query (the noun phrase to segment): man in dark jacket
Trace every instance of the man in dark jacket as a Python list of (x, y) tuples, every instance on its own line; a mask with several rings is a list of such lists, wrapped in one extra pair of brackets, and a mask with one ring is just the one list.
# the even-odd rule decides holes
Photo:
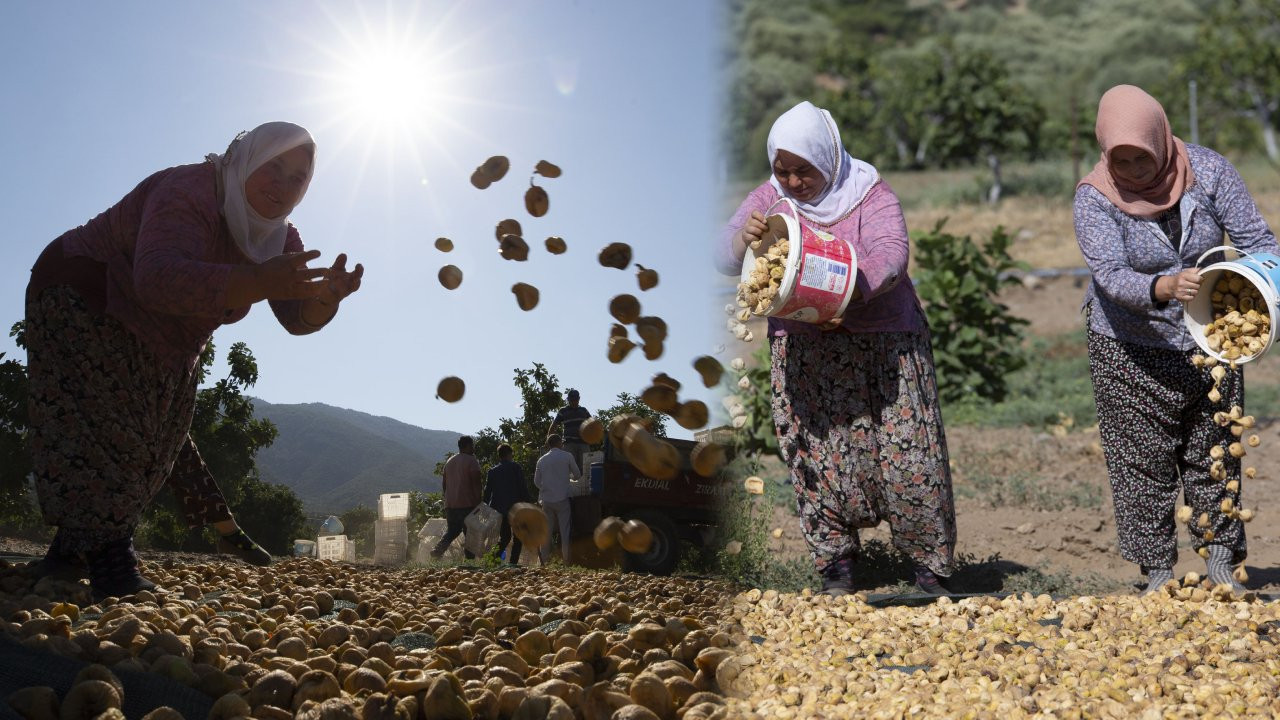
[(518, 566), (522, 545), (520, 538), (513, 538), (508, 513), (515, 503), (531, 501), (524, 479), (521, 466), (512, 460), (513, 451), (510, 445), (504, 443), (498, 447), (499, 463), (488, 471), (482, 501), (501, 514), (502, 518), (498, 548), (501, 553), (511, 540), (511, 551), (507, 559), (510, 564)]

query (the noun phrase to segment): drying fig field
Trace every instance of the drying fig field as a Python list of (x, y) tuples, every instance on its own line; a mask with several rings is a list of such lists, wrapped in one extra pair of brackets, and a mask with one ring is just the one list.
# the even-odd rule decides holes
[(0, 650), (6, 659), (0, 679), (25, 688), (7, 693), (0, 715), (30, 718), (276, 718), (499, 719), (723, 718), (728, 715), (716, 672), (734, 644), (724, 620), (730, 586), (717, 581), (589, 571), (461, 567), (394, 569), (291, 557), (265, 569), (193, 554), (145, 553), (143, 572), (158, 583), (158, 590), (92, 604), (84, 582), (29, 579), (17, 563), (0, 562)]

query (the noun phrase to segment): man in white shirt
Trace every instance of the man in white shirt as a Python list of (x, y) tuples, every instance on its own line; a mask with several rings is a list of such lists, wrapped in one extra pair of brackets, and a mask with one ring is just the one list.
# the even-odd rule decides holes
[[(537, 461), (533, 484), (539, 489), (539, 502), (546, 516), (550, 528), (559, 528), (562, 555), (566, 566), (570, 561), (570, 528), (571, 524), (569, 492), (570, 481), (580, 477), (580, 470), (572, 454), (564, 450), (562, 436), (553, 433), (547, 440), (548, 451)], [(549, 531), (539, 554), (543, 565), (547, 564), (551, 547), (551, 534)]]

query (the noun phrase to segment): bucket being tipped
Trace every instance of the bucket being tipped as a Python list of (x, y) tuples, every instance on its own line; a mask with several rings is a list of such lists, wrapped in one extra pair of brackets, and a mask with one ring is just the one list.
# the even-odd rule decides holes
[[(820, 324), (843, 315), (853, 293), (857, 269), (856, 253), (850, 243), (829, 233), (812, 228), (802, 222), (795, 204), (789, 198), (782, 198), (765, 212), (767, 229), (759, 246), (760, 256), (748, 248), (744, 256), (739, 287), (739, 297), (754, 315)], [(791, 214), (768, 214), (783, 202), (790, 208)], [(767, 252), (773, 246), (781, 247), (784, 242), (787, 248), (785, 255)]]
[[(1225, 250), (1235, 250), (1241, 257), (1211, 264), (1200, 268), (1201, 290), (1184, 308), (1184, 324), (1203, 352), (1222, 362), (1234, 361), (1238, 364), (1254, 361), (1262, 357), (1274, 343), (1277, 333), (1275, 319), (1280, 303), (1280, 257), (1269, 253), (1251, 254), (1229, 246), (1219, 246), (1206, 251), (1196, 262), (1198, 268), (1210, 254)], [(1257, 348), (1250, 348), (1247, 344), (1237, 345), (1242, 330), (1229, 331), (1226, 340), (1232, 343), (1232, 348), (1224, 348), (1222, 336), (1215, 324), (1221, 324), (1219, 316), (1228, 314), (1232, 309), (1238, 314), (1236, 328), (1254, 326), (1256, 333)], [(1233, 292), (1229, 286), (1225, 292), (1218, 289), (1219, 281), (1231, 282), (1234, 277), (1240, 278), (1239, 287)], [(1247, 303), (1244, 296), (1252, 296), (1255, 292), (1262, 300), (1258, 303)], [(1250, 311), (1256, 313), (1255, 321), (1247, 319)]]

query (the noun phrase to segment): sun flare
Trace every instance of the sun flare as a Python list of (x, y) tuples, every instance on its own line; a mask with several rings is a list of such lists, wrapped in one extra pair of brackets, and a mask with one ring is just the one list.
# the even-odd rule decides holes
[(338, 84), (345, 111), (362, 123), (384, 129), (427, 121), (438, 112), (439, 106), (445, 102), (446, 92), (438, 65), (423, 53), (404, 48), (368, 48), (352, 59), (338, 76)]

